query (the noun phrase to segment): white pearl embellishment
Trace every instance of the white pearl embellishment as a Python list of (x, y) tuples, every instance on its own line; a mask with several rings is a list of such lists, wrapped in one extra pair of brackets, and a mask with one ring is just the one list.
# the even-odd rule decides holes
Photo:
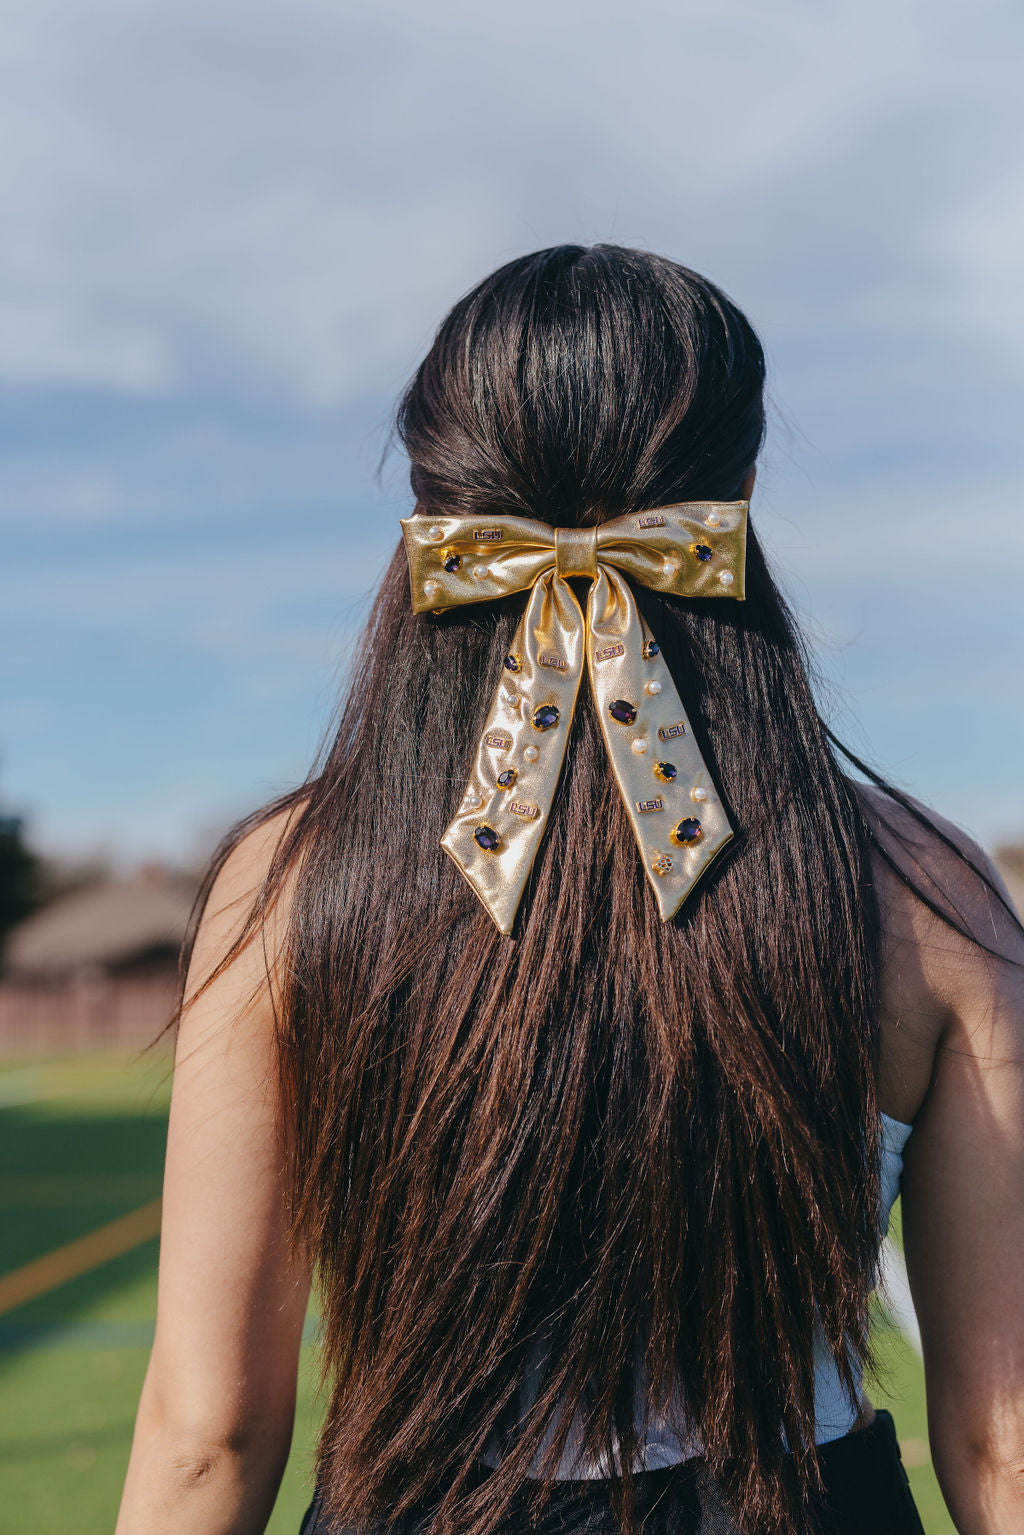
[(731, 586), (735, 580), (732, 572), (724, 569), (719, 575), (720, 584), (724, 586)]
[(707, 526), (716, 527), (720, 525), (722, 520), (720, 512), (715, 511), (710, 511), (707, 515), (705, 519)]
[(708, 798), (708, 791), (702, 787), (695, 787), (691, 792), (691, 798), (696, 802), (700, 803), (705, 802)]
[(439, 590), (439, 584), (433, 580), (428, 580), (424, 583), (423, 590), (424, 594), (428, 599), (436, 596)]
[(438, 525), (432, 525), (428, 531), (428, 536), (431, 541), (439, 541), (444, 537), (444, 529)]
[(646, 692), (652, 696), (658, 695), (662, 689), (662, 684), (656, 680), (651, 680), (646, 683), (645, 688)]
[(484, 581), (489, 577), (490, 573), (489, 567), (484, 564), (473, 566), (472, 575), (478, 581)]
[(632, 741), (632, 749), (635, 754), (642, 755), (647, 752), (648, 744), (646, 738), (637, 738)]
[(678, 560), (671, 556), (666, 556), (663, 560), (663, 570), (666, 575), (673, 575), (679, 570), (679, 564)]
[(465, 803), (468, 809), (477, 809), (482, 803), (481, 797), (476, 793), (471, 791), (466, 797)]
[(539, 758), (539, 750), (536, 746), (530, 745), (525, 748), (523, 754), (526, 761), (533, 762)]

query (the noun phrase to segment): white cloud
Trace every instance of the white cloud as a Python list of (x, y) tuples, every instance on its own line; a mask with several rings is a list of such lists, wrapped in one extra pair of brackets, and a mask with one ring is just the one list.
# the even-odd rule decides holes
[(134, 327), (113, 316), (110, 321), (79, 311), (60, 294), (51, 298), (21, 294), (0, 303), (0, 377), (26, 385), (49, 384), (104, 387), (128, 393), (164, 393), (175, 381), (167, 347), (156, 327)]
[[(225, 372), (321, 405), (394, 386), (457, 291), (513, 252), (567, 238), (612, 237), (666, 249), (720, 276), (766, 315), (796, 332), (855, 321), (926, 329), (936, 323), (936, 306), (969, 317), (992, 255), (987, 241), (958, 238), (965, 198), (996, 206), (1020, 124), (1010, 47), (992, 48), (991, 37), (1022, 31), (1014, 10), (997, 0), (975, 5), (871, 2), (845, 11), (788, 0), (768, 8), (739, 0), (715, 7), (657, 1), (635, 7), (526, 0), (512, 11), (451, 1), (425, 8), (406, 0), (360, 8), (303, 0), (276, 9), (212, 0), (98, 0), (86, 9), (64, 0), (23, 4), (2, 62), (0, 191), (17, 216), (0, 256), (0, 281), (24, 333), (0, 349), (0, 372), (11, 380), (90, 381), (116, 389), (159, 391)], [(929, 143), (952, 118), (967, 136), (967, 164), (949, 153), (933, 188)], [(799, 273), (816, 248), (838, 264), (816, 286)], [(1002, 124), (976, 155), (978, 120)], [(1024, 316), (1024, 302), (1006, 283), (1005, 301)], [(844, 318), (834, 314), (838, 287), (851, 305)], [(870, 171), (850, 205), (861, 159)], [(829, 230), (843, 233), (846, 252), (829, 246)], [(873, 282), (871, 249), (889, 282)], [(920, 313), (917, 296), (936, 284)]]

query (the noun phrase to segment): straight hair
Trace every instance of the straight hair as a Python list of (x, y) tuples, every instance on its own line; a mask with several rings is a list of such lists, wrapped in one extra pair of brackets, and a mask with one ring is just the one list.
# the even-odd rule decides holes
[[(767, 1535), (816, 1530), (821, 1514), (814, 1399), (816, 1327), (852, 1404), (872, 1355), (867, 1316), (880, 1227), (878, 1073), (880, 925), (871, 856), (886, 857), (838, 752), (922, 820), (906, 799), (836, 741), (815, 707), (804, 644), (751, 528), (743, 604), (690, 600), (635, 590), (739, 835), (671, 922), (659, 921), (584, 686), (550, 823), (511, 937), (501, 937), (438, 843), (459, 801), (488, 700), (522, 608), (521, 597), (414, 617), (401, 545), (385, 571), (335, 724), (304, 784), (236, 823), (216, 851), (196, 904), (181, 979), (210, 885), (237, 842), (283, 808), (295, 811), (237, 945), (249, 941), (292, 875), (277, 1027), (292, 1241), (316, 1266), (322, 1300), (322, 1369), (331, 1391), (317, 1461), (327, 1517), (356, 1528), (429, 1508), (428, 1535), (487, 1535), (521, 1498), (539, 1515), (577, 1412), (585, 1455), (604, 1458), (621, 1528), (636, 1530), (634, 1397), (641, 1368), (656, 1412), (679, 1399), (743, 1531)], [(453, 307), (396, 414), (419, 514), (519, 514), (574, 528), (682, 500), (736, 498), (764, 438), (764, 355), (749, 321), (717, 287), (682, 265), (635, 249), (565, 245), (510, 261)], [(517, 1390), (536, 1348), (545, 1358), (537, 1399), (517, 1423)], [(505, 1453), (483, 1481), (473, 1471), (493, 1434)]]

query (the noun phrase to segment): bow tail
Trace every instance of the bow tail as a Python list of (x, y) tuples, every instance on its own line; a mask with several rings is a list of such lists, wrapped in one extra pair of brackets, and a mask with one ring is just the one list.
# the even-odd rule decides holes
[(703, 760), (670, 673), (655, 641), (641, 618), (628, 583), (614, 568), (601, 563), (588, 599), (587, 658), (592, 690), (609, 757), (663, 921), (672, 918), (717, 854), (734, 836), (712, 778)]
[(502, 933), (508, 934), (548, 824), (552, 802), (561, 772), (584, 664), (585, 619), (569, 586), (550, 569), (535, 582), (490, 706), (461, 805), (441, 839), (441, 845), (452, 858)]

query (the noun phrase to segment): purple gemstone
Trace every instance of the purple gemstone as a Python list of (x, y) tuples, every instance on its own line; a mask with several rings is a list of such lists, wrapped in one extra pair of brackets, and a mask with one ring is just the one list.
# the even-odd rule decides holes
[(484, 824), (476, 827), (473, 834), (475, 842), (483, 849), (487, 851), (496, 851), (500, 844), (500, 837), (496, 830), (488, 825)]
[(672, 835), (677, 842), (685, 844), (693, 843), (702, 836), (702, 826), (699, 818), (684, 818), (673, 830)]
[(666, 782), (671, 782), (677, 777), (677, 769), (674, 764), (667, 762), (658, 762), (654, 768), (655, 775), (662, 780)]
[(515, 784), (517, 776), (517, 770), (513, 767), (500, 773), (497, 778), (497, 782), (498, 786), (504, 789), (510, 789)]
[(447, 554), (443, 560), (443, 567), (446, 572), (453, 573), (457, 571), (461, 566), (462, 560), (459, 554), (453, 552)]
[(705, 562), (710, 560), (713, 556), (713, 551), (711, 547), (702, 544), (694, 545), (694, 552), (699, 561)]
[(547, 730), (556, 725), (559, 719), (559, 709), (553, 705), (542, 705), (535, 710), (532, 717), (533, 727), (539, 730)]
[(651, 639), (644, 641), (642, 649), (642, 654), (644, 659), (650, 659), (656, 656), (660, 653), (660, 648), (656, 640)]
[(609, 712), (616, 721), (625, 725), (632, 725), (637, 717), (637, 708), (629, 702), (621, 699), (612, 702), (609, 706)]
[(509, 654), (504, 658), (503, 667), (511, 672), (516, 673), (521, 670), (521, 662), (519, 657), (514, 654)]

